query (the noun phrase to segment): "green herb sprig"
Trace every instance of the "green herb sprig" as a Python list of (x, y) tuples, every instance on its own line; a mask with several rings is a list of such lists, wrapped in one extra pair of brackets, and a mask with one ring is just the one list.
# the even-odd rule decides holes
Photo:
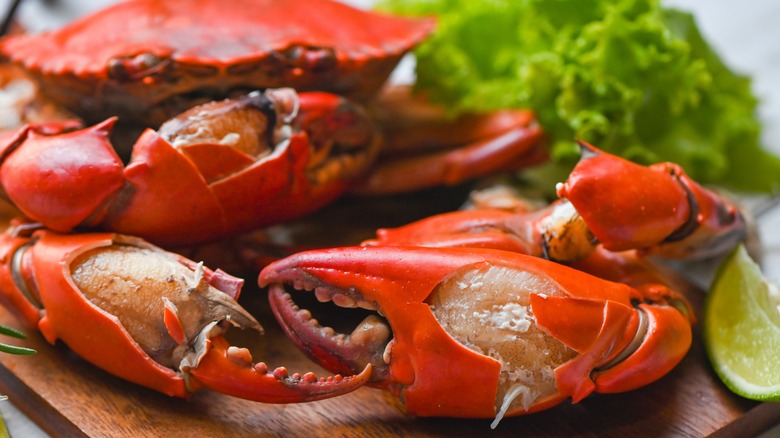
[[(32, 355), (36, 353), (36, 350), (29, 348), (10, 345), (4, 343), (0, 343), (0, 352), (2, 352), (17, 355)], [(14, 338), (21, 339), (26, 339), (25, 334), (19, 331), (12, 328), (0, 325), (0, 335), (5, 335), (10, 336)]]

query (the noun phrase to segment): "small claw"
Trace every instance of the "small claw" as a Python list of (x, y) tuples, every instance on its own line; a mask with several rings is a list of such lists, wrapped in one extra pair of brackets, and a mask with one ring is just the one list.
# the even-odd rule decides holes
[(357, 389), (367, 383), (371, 375), (372, 368), (369, 363), (363, 371), (356, 375), (344, 377), (340, 375), (318, 378), (311, 372), (302, 375), (297, 373), (290, 375), (283, 366), (271, 371), (263, 361), (256, 364), (251, 363), (251, 356), (247, 350), (233, 347), (220, 335), (207, 341), (207, 352), (200, 358), (199, 363), (181, 371), (187, 372), (190, 378), (189, 384), (191, 388), (204, 387), (236, 397), (266, 403), (294, 403), (320, 400), (343, 395)]
[(595, 236), (608, 250), (615, 251), (649, 247), (658, 244), (686, 224), (691, 214), (686, 191), (676, 179), (667, 174), (600, 151), (587, 143), (581, 142), (582, 158), (570, 175), (567, 181), (558, 187), (558, 196), (569, 200)]
[(637, 249), (647, 254), (659, 255), (668, 258), (691, 259), (711, 257), (722, 253), (744, 238), (747, 232), (745, 217), (730, 200), (703, 187), (688, 177), (680, 166), (672, 163), (660, 163), (645, 167), (600, 151), (581, 140), (582, 158), (565, 182), (557, 187), (558, 196), (569, 200), (598, 241), (609, 251)]

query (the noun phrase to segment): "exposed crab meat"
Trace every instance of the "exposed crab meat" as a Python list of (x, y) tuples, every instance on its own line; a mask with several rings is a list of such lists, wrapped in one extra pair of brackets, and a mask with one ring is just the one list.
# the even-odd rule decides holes
[[(72, 277), (79, 290), (94, 304), (110, 314), (115, 315), (139, 346), (157, 362), (171, 368), (177, 368), (190, 345), (207, 326), (214, 322), (226, 321), (237, 327), (246, 328), (262, 333), (261, 325), (232, 298), (207, 283), (201, 271), (193, 271), (166, 254), (152, 249), (126, 245), (113, 245), (90, 250), (77, 257), (71, 266)], [(163, 330), (166, 303), (175, 310), (177, 320), (182, 324), (185, 344), (181, 345), (167, 331)]]
[(459, 272), (439, 285), (428, 299), (431, 309), (442, 327), (461, 344), (479, 353), (496, 359), (502, 366), (497, 397), (497, 408), (502, 405), (509, 390), (520, 391), (508, 409), (520, 406), (527, 410), (537, 399), (556, 393), (554, 369), (575, 356), (576, 352), (538, 327), (530, 303), (530, 294), (534, 293), (552, 296), (565, 295), (557, 285), (548, 279), (523, 271), (499, 266), (494, 267), (467, 270)]
[(536, 227), (542, 238), (544, 256), (549, 259), (559, 261), (579, 260), (587, 256), (595, 248), (597, 241), (589, 229), (587, 224), (570, 202), (564, 200), (549, 207), (550, 215), (541, 215), (541, 219)]
[(192, 144), (223, 144), (231, 146), (257, 159), (270, 153), (275, 145), (286, 141), (291, 135), (290, 123), (298, 113), (300, 103), (297, 95), (293, 89), (272, 89), (264, 93), (254, 92), (239, 98), (212, 102), (194, 107), (165, 122), (158, 131), (162, 137), (178, 148)]

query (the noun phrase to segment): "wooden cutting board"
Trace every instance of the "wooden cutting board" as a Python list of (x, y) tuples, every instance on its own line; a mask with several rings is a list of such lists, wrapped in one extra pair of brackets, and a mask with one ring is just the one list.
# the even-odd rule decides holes
[[(417, 418), (407, 415), (382, 391), (366, 388), (336, 399), (297, 405), (271, 405), (249, 402), (206, 391), (197, 394), (188, 400), (172, 398), (126, 382), (107, 374), (76, 357), (63, 345), (50, 346), (36, 333), (30, 332), (25, 344), (38, 350), (35, 356), (0, 355), (0, 391), (9, 395), (15, 404), (44, 430), (54, 436), (180, 436), (185, 433), (195, 436), (307, 436), (311, 437), (356, 436), (464, 436), (489, 434), (495, 436), (596, 436), (601, 437), (644, 436), (752, 436), (780, 422), (780, 404), (758, 404), (732, 395), (715, 377), (709, 368), (697, 330), (692, 350), (680, 365), (662, 380), (634, 392), (614, 395), (595, 395), (576, 405), (567, 404), (535, 415), (504, 419), (493, 432), (489, 428), (490, 420), (439, 419)], [(314, 368), (281, 334), (259, 294), (246, 306), (259, 313), (267, 329), (266, 335), (251, 346), (256, 358), (263, 357), (271, 366), (284, 365), (297, 372)], [(0, 324), (21, 327), (6, 311), (0, 310)]]
[[(780, 422), (780, 404), (752, 402), (733, 395), (719, 381), (709, 366), (698, 327), (694, 330), (693, 347), (681, 364), (658, 382), (629, 393), (609, 395), (593, 395), (578, 404), (564, 404), (548, 411), (528, 416), (503, 419), (496, 430), (490, 431), (490, 420), (418, 418), (405, 414), (398, 403), (382, 391), (364, 388), (340, 398), (298, 405), (271, 405), (249, 402), (206, 391), (198, 393), (188, 400), (172, 398), (113, 377), (78, 358), (63, 345), (50, 346), (37, 332), (26, 331), (29, 337), (23, 345), (39, 350), (35, 356), (14, 356), (0, 353), (0, 392), (7, 394), (19, 408), (49, 434), (56, 436), (206, 436), (305, 436), (309, 437), (406, 436), (470, 436), (474, 435), (555, 437), (586, 436), (600, 437), (669, 436), (753, 436)], [(256, 314), (267, 330), (264, 337), (236, 337), (232, 343), (250, 347), (256, 360), (266, 361), (271, 367), (286, 365), (290, 371), (326, 373), (314, 366), (283, 337), (269, 309), (263, 292), (252, 286), (255, 278), (249, 278), (241, 303)], [(20, 324), (0, 307), (0, 324), (22, 329)], [(700, 310), (703, 293), (691, 287), (687, 292), (695, 307)], [(329, 215), (339, 220), (346, 210), (337, 204)], [(423, 199), (417, 212), (426, 216), (428, 202)], [(384, 218), (398, 209), (385, 202)], [(404, 217), (396, 220), (402, 223), (410, 218)]]

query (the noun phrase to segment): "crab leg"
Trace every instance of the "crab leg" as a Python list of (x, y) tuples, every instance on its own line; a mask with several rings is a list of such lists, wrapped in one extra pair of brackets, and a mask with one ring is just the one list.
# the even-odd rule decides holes
[(476, 246), (511, 250), (563, 262), (572, 262), (586, 257), (599, 245), (610, 251), (638, 250), (642, 253), (681, 259), (705, 258), (722, 252), (744, 238), (746, 231), (745, 218), (729, 200), (702, 187), (688, 178), (678, 166), (668, 163), (645, 167), (602, 152), (582, 142), (583, 156), (566, 181), (558, 185), (558, 194), (562, 199), (538, 211), (516, 213), (498, 209), (453, 212), (431, 217), (394, 229), (382, 229), (377, 232), (377, 239), (365, 242), (370, 245)]
[(400, 193), (443, 185), (456, 185), (491, 173), (515, 170), (544, 161), (548, 156), (538, 147), (539, 128), (522, 126), (513, 129), (495, 138), (479, 141), (456, 150), (430, 153), (415, 157), (382, 162), (355, 191), (356, 193), (375, 194)]
[(213, 271), (180, 256), (166, 252), (139, 239), (115, 234), (92, 234), (66, 235), (40, 230), (27, 237), (13, 231), (0, 239), (4, 263), (0, 267), (0, 301), (30, 326), (38, 329), (51, 344), (60, 339), (79, 356), (110, 373), (119, 377), (173, 396), (184, 397), (203, 387), (234, 396), (267, 403), (289, 403), (310, 401), (337, 396), (355, 390), (368, 380), (371, 370), (369, 366), (352, 376), (319, 378), (312, 373), (290, 375), (283, 366), (271, 371), (264, 362), (253, 363), (250, 350), (229, 345), (223, 335), (230, 326), (263, 332), (260, 324), (235, 301), (244, 282), (221, 271)]
[(539, 163), (549, 158), (542, 138), (542, 130), (531, 110), (507, 110), (484, 113), (464, 114), (454, 118), (447, 114), (445, 109), (430, 103), (420, 96), (414, 96), (408, 87), (394, 86), (378, 97), (370, 109), (383, 131), (385, 141), (378, 163), (372, 171), (352, 192), (373, 195), (414, 191), (441, 185), (455, 185), (479, 177), (499, 172), (513, 171)]

